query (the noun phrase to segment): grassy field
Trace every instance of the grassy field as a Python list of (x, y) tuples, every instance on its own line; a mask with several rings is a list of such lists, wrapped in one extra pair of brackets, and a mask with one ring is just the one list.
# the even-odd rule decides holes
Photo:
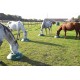
[[(19, 46), (19, 51), (23, 54), (23, 58), (22, 59), (18, 61), (14, 61), (8, 60), (6, 58), (7, 56), (10, 52), (9, 45), (7, 41), (5, 39), (1, 47), (0, 48), (0, 61), (1, 59), (4, 63), (5, 64), (0, 64), (0, 65), (15, 66), (80, 66), (80, 40), (75, 40), (75, 31), (71, 31), (67, 32), (67, 39), (65, 39), (63, 38), (64, 34), (64, 33), (62, 30), (60, 36), (62, 37), (60, 38), (54, 38), (54, 37), (56, 33), (57, 28), (58, 30), (58, 26), (54, 25), (53, 26), (52, 34), (50, 36), (49, 34), (45, 36), (38, 36), (38, 35), (40, 31), (40, 24), (36, 25), (29, 25), (29, 26), (25, 24), (26, 25), (24, 25), (26, 29), (28, 32), (28, 38), (31, 40), (28, 42), (22, 42), (18, 40)], [(13, 33), (15, 36), (16, 38), (16, 33), (18, 32), (14, 31)], [(21, 30), (21, 38), (23, 34)]]

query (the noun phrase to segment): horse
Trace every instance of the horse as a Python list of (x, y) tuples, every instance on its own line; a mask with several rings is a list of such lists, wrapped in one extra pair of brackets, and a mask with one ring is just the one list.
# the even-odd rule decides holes
[(0, 47), (2, 45), (3, 41), (3, 39), (6, 39), (8, 42), (10, 46), (11, 53), (15, 54), (18, 53), (18, 48), (19, 46), (17, 41), (11, 31), (4, 25), (0, 23)]
[(24, 27), (23, 23), (20, 21), (9, 21), (7, 24), (10, 30), (12, 31), (13, 30), (17, 30), (17, 39), (20, 39), (20, 30), (22, 30), (23, 34), (23, 36), (24, 40), (27, 36), (27, 32)]
[(46, 33), (47, 36), (47, 28), (49, 31), (49, 35), (50, 33), (50, 29), (52, 33), (52, 29), (50, 28), (52, 28), (52, 24), (55, 24), (55, 21), (52, 22), (52, 21), (45, 19), (44, 19), (41, 25), (41, 28), (40, 33), (43, 34), (43, 29), (45, 29)]
[(80, 38), (80, 23), (76, 22), (66, 22), (62, 24), (57, 31), (56, 36), (58, 36), (59, 37), (61, 29), (62, 31), (63, 29), (65, 33), (64, 37), (66, 38), (66, 32), (69, 31), (75, 30), (76, 34), (76, 38), (74, 39), (78, 38), (78, 34), (79, 36), (79, 40)]

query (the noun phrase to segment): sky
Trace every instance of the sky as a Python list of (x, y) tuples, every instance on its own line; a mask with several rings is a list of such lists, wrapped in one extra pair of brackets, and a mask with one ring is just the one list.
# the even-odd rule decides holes
[(69, 18), (69, 19), (73, 17), (76, 17), (74, 18), (78, 17), (79, 14), (80, 16), (80, 4), (79, 0), (0, 0), (0, 13), (10, 14), (12, 15), (16, 15), (23, 16), (21, 17), (26, 19), (33, 18), (40, 19), (49, 18)]

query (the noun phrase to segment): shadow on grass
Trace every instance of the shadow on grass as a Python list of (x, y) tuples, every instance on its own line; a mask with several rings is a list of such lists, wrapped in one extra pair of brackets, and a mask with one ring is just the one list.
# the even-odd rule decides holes
[(43, 34), (45, 36), (39, 36), (42, 37), (53, 37), (55, 36), (51, 35), (47, 34), (49, 35)]
[(1, 61), (0, 62), (0, 66), (8, 66), (8, 65)]
[(23, 58), (19, 61), (23, 62), (26, 62), (32, 65), (33, 66), (51, 66), (48, 64), (46, 64), (38, 61), (32, 60), (25, 56), (23, 56)]
[(75, 39), (77, 38), (74, 36), (67, 36), (66, 39), (67, 39), (79, 40), (79, 38)]
[[(66, 39), (68, 39), (79, 40), (78, 38), (76, 39), (75, 38), (77, 37), (73, 36), (66, 36)], [(65, 37), (60, 37), (63, 38)]]
[(38, 41), (34, 41), (30, 40), (30, 42), (41, 44), (54, 46), (58, 46), (63, 47), (62, 45), (51, 43)]

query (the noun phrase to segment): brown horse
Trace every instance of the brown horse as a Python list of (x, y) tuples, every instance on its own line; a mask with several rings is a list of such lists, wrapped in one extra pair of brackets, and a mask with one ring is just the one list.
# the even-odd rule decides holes
[(79, 40), (80, 38), (80, 23), (76, 22), (66, 22), (62, 24), (57, 31), (56, 37), (57, 35), (59, 37), (61, 29), (62, 30), (64, 30), (65, 34), (65, 39), (66, 37), (66, 31), (70, 31), (75, 30), (76, 32), (76, 37), (77, 39), (79, 33)]

